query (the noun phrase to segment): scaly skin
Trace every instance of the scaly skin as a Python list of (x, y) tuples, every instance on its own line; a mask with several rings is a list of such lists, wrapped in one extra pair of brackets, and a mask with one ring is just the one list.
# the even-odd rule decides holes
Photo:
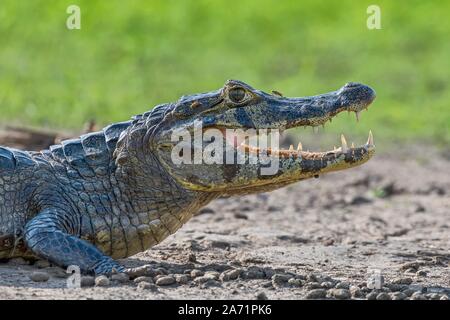
[[(351, 83), (334, 92), (306, 98), (286, 98), (256, 90), (242, 82), (229, 80), (222, 89), (207, 93), (182, 97), (178, 102), (160, 105), (130, 121), (110, 125), (101, 131), (84, 135), (77, 139), (68, 140), (40, 152), (28, 152), (0, 146), (0, 260), (15, 257), (41, 257), (63, 267), (78, 265), (84, 273), (109, 274), (114, 271), (127, 272), (114, 259), (127, 257), (148, 249), (175, 232), (203, 206), (219, 196), (246, 194), (273, 190), (291, 183), (329, 172), (353, 167), (367, 161), (375, 151), (371, 138), (365, 146), (348, 148), (344, 145), (337, 150), (319, 153), (287, 150), (268, 150), (271, 159), (279, 159), (279, 169), (274, 175), (264, 176), (259, 173), (264, 164), (174, 164), (170, 156), (176, 143), (171, 140), (172, 133), (184, 129), (192, 133), (194, 121), (201, 121), (204, 129), (264, 129), (273, 128), (284, 130), (292, 127), (321, 125), (341, 111), (352, 111), (358, 113), (375, 99), (375, 92), (367, 86)], [(231, 148), (237, 155), (252, 148), (244, 145), (224, 144), (224, 148)]]

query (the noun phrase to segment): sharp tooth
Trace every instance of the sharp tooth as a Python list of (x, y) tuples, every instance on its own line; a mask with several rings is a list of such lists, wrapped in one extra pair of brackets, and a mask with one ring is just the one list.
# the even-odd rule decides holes
[(336, 146), (334, 146), (333, 151), (336, 151), (337, 150)]
[(302, 151), (303, 150), (302, 145), (302, 144), (300, 141), (298, 144), (297, 151)]
[(360, 111), (356, 111), (355, 113), (357, 122), (359, 122), (360, 115)]
[(346, 153), (348, 149), (347, 143), (344, 135), (342, 133), (341, 135), (341, 148), (343, 153)]
[(355, 148), (355, 146), (353, 142), (352, 141), (351, 148)]
[(294, 151), (294, 148), (292, 144), (291, 143), (289, 150), (290, 151)]
[(313, 128), (313, 132), (317, 134), (319, 130), (318, 127), (314, 126)]
[(367, 145), (372, 145), (372, 146), (374, 145), (373, 136), (371, 131), (370, 129), (368, 138), (367, 143)]

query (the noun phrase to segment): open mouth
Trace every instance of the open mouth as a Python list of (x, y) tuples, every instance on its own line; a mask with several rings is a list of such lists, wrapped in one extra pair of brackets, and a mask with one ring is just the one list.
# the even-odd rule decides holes
[(327, 151), (312, 152), (303, 150), (303, 147), (300, 141), (295, 149), (293, 144), (289, 149), (279, 149), (271, 147), (259, 147), (248, 143), (246, 139), (237, 146), (238, 149), (250, 154), (266, 154), (272, 156), (277, 156), (283, 158), (291, 158), (295, 159), (299, 158), (312, 159), (318, 159), (325, 158), (325, 156), (331, 156), (338, 157), (342, 155), (354, 156), (356, 154), (361, 154), (361, 152), (367, 152), (375, 150), (373, 135), (370, 130), (366, 144), (356, 147), (353, 143), (349, 146), (344, 135), (341, 135), (341, 147), (335, 147), (331, 150)]
[[(373, 153), (375, 149), (374, 138), (371, 130), (369, 130), (367, 141), (364, 145), (356, 146), (352, 143), (349, 145), (343, 133), (340, 138), (341, 145), (332, 149), (325, 151), (314, 151), (304, 150), (301, 142), (298, 142), (297, 146), (290, 145), (289, 149), (278, 148), (280, 142), (274, 143), (273, 139), (278, 137), (270, 134), (269, 130), (265, 129), (261, 132), (257, 130), (243, 130), (243, 132), (235, 132), (231, 135), (225, 135), (227, 144), (231, 146), (240, 152), (254, 155), (265, 154), (274, 157), (279, 157), (285, 159), (309, 159), (313, 160), (322, 159), (338, 158), (343, 155), (348, 159), (355, 159), (360, 158), (361, 154), (366, 154)], [(355, 111), (357, 121), (359, 121), (360, 110)], [(330, 121), (336, 114), (328, 115)], [(368, 109), (367, 105), (364, 109)], [(281, 130), (278, 131), (281, 135)]]

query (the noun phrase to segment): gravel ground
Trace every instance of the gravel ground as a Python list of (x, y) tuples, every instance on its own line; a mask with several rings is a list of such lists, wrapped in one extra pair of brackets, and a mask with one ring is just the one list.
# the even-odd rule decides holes
[(5, 299), (264, 299), (426, 299), (447, 300), (450, 295), (450, 153), (428, 148), (417, 149), (375, 156), (369, 163), (361, 167), (302, 182), (271, 193), (216, 200), (203, 210), (175, 234), (158, 246), (120, 262), (130, 267), (147, 266), (137, 279), (131, 279), (117, 275), (109, 279), (105, 277), (83, 277), (81, 289), (67, 289), (65, 271), (42, 261), (31, 264), (20, 259), (0, 264), (0, 298)]

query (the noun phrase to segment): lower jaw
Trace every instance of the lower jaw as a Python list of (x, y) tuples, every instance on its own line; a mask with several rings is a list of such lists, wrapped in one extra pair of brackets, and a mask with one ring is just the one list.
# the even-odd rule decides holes
[(372, 153), (375, 148), (372, 132), (370, 130), (368, 139), (366, 144), (362, 146), (356, 147), (353, 144), (349, 147), (345, 138), (344, 135), (341, 135), (341, 146), (332, 150), (321, 152), (316, 152), (304, 151), (301, 143), (299, 143), (296, 150), (292, 144), (289, 149), (262, 148), (244, 143), (241, 143), (237, 148), (239, 151), (254, 155), (265, 154), (272, 157), (277, 157), (285, 159), (293, 158), (294, 159), (305, 159), (318, 160), (323, 159), (326, 157), (332, 157), (337, 158), (343, 155), (352, 157), (355, 153), (359, 152), (363, 149)]

